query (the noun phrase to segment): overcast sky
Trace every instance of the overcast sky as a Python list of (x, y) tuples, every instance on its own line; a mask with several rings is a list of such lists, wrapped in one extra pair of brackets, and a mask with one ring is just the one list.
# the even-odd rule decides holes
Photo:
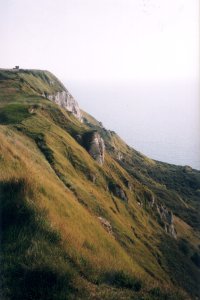
[(0, 21), (1, 48), (0, 53), (1, 65), (6, 67), (18, 64), (23, 67), (42, 68), (47, 68), (64, 78), (86, 80), (101, 80), (106, 81), (121, 80), (140, 80), (193, 79), (197, 76), (198, 40), (198, 0), (72, 0), (1, 0)]
[[(127, 141), (146, 153), (154, 156), (158, 155), (148, 151), (150, 145), (155, 144), (155, 129), (162, 126), (162, 119), (171, 118), (174, 125), (180, 127), (179, 135), (184, 135), (182, 129), (183, 125), (179, 119), (178, 124), (174, 124), (178, 111), (180, 118), (189, 120), (188, 127), (193, 128), (188, 134), (188, 139), (198, 140), (195, 145), (200, 144), (197, 132), (199, 124), (199, 101), (198, 97), (199, 67), (199, 0), (193, 0), (31, 0), (0, 0), (0, 66), (5, 68), (19, 65), (23, 68), (30, 68), (47, 69), (51, 71), (64, 82), (69, 90), (75, 95), (81, 106), (99, 118), (108, 126), (120, 133)], [(169, 130), (164, 129), (160, 137), (165, 133), (168, 140), (173, 133), (169, 125)], [(139, 138), (144, 145), (145, 138), (149, 141), (146, 148), (140, 145)], [(123, 128), (129, 126), (128, 137)], [(112, 124), (112, 117), (120, 115), (121, 119), (114, 119)], [(167, 142), (173, 144), (175, 137)], [(152, 115), (157, 122), (151, 122)], [(190, 151), (195, 153), (196, 145)], [(174, 115), (168, 112), (175, 109)], [(187, 102), (184, 109), (180, 106)], [(191, 112), (188, 117), (188, 107)]]

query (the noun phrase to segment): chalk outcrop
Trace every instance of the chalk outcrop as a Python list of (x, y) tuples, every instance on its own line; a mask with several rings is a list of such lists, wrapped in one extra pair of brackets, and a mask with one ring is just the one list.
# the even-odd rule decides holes
[(109, 234), (113, 235), (113, 232), (112, 227), (109, 221), (102, 217), (98, 217), (99, 220), (102, 225)]
[[(165, 230), (165, 232), (172, 236), (172, 237), (176, 239), (177, 237), (176, 230), (174, 224), (174, 219), (173, 212), (169, 210), (163, 205), (159, 202), (157, 200), (154, 195), (154, 194), (149, 191), (146, 190), (143, 194), (144, 200), (144, 204), (145, 208), (147, 206), (152, 209), (155, 214), (156, 212), (156, 215), (161, 225)], [(143, 203), (141, 202), (140, 201), (138, 197), (137, 196), (138, 204), (143, 207)]]
[(174, 220), (173, 213), (170, 211), (165, 207), (161, 205), (156, 204), (157, 211), (164, 225), (165, 231), (169, 234), (175, 238), (177, 237), (176, 232), (174, 225)]
[(104, 141), (101, 137), (99, 133), (97, 131), (93, 131), (85, 134), (82, 139), (83, 141), (83, 145), (94, 160), (95, 160), (101, 165), (103, 165), (104, 161), (105, 151), (105, 146)]
[(77, 102), (68, 91), (63, 90), (54, 94), (48, 95), (50, 94), (44, 94), (45, 97), (54, 102), (60, 106), (68, 111), (72, 112), (73, 115), (82, 122), (82, 115), (81, 111)]
[(112, 182), (110, 183), (109, 183), (108, 187), (109, 191), (113, 193), (113, 195), (117, 197), (126, 202), (128, 201), (128, 199), (126, 193), (118, 184)]

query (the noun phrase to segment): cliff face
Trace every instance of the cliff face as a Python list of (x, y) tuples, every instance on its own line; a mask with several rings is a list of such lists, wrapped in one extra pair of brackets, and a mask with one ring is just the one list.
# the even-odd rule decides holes
[(97, 131), (93, 131), (85, 134), (82, 139), (83, 139), (83, 144), (86, 149), (93, 159), (97, 161), (100, 165), (103, 165), (104, 161), (105, 151), (105, 146), (104, 141), (100, 135)]
[(90, 155), (101, 165), (103, 165), (104, 162), (105, 146), (103, 139), (100, 137), (99, 133), (95, 132), (91, 137), (90, 146), (89, 151), (88, 149)]
[(117, 184), (112, 182), (110, 184), (109, 182), (108, 188), (111, 193), (114, 193), (112, 194), (124, 201), (128, 201), (125, 191)]
[(72, 112), (73, 115), (82, 122), (82, 115), (79, 106), (77, 102), (68, 91), (62, 90), (64, 91), (57, 92), (54, 94), (48, 95), (48, 94), (43, 96), (47, 97), (49, 100), (53, 101), (61, 107), (67, 110), (68, 111)]
[(174, 217), (172, 212), (167, 209), (167, 208), (162, 205), (158, 205), (157, 203), (156, 208), (158, 213), (164, 226), (165, 231), (169, 234), (174, 238), (176, 239), (177, 237), (177, 235), (174, 223)]

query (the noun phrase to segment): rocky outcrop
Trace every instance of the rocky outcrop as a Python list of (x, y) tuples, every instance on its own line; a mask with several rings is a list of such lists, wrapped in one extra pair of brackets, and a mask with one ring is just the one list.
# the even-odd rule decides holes
[(176, 232), (174, 225), (174, 222), (173, 213), (170, 211), (165, 207), (161, 205), (156, 204), (156, 208), (158, 213), (160, 217), (162, 222), (163, 222), (166, 233), (167, 233), (174, 237), (175, 238), (177, 237)]
[(124, 157), (122, 153), (119, 151), (118, 151), (116, 155), (117, 155), (117, 159), (120, 161), (122, 161)]
[(98, 217), (99, 220), (102, 225), (108, 233), (113, 235), (113, 232), (112, 227), (109, 221), (102, 217)]
[(105, 151), (105, 145), (103, 140), (100, 135), (97, 131), (91, 131), (93, 132), (88, 132), (82, 137), (83, 145), (94, 160), (95, 160), (101, 165), (103, 165), (104, 161)]
[(124, 182), (125, 186), (131, 191), (132, 191), (132, 186), (129, 180), (125, 179)]
[(143, 194), (145, 199), (145, 202), (148, 203), (149, 206), (152, 207), (155, 205), (155, 196), (149, 191), (145, 190)]
[(97, 179), (96, 175), (92, 173), (91, 172), (88, 176), (88, 178), (91, 182), (95, 184)]
[(68, 91), (63, 90), (54, 94), (48, 95), (50, 94), (44, 94), (43, 96), (54, 102), (60, 106), (68, 111), (72, 112), (73, 115), (82, 122), (82, 115), (79, 106), (77, 102)]
[[(176, 230), (174, 224), (174, 220), (173, 213), (160, 203), (158, 202), (153, 193), (148, 190), (145, 190), (142, 195), (137, 195), (136, 193), (136, 197), (138, 205), (142, 207), (149, 207), (153, 212), (157, 218), (160, 224), (165, 230), (165, 232), (175, 238), (177, 237)], [(141, 203), (141, 199), (143, 198), (143, 200)]]
[(108, 187), (109, 191), (113, 193), (113, 195), (121, 199), (122, 200), (127, 202), (128, 200), (127, 196), (125, 192), (118, 184), (112, 182), (110, 183), (109, 183)]
[(148, 207), (153, 208), (155, 204), (155, 198), (154, 194), (150, 191), (149, 190), (145, 190), (143, 191), (136, 191), (135, 194), (136, 199), (138, 203), (141, 207)]

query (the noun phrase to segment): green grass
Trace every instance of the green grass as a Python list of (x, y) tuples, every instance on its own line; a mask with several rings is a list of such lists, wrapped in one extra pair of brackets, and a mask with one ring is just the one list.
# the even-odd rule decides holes
[(130, 289), (137, 292), (141, 290), (142, 288), (142, 282), (136, 278), (127, 274), (123, 271), (117, 271), (119, 272), (114, 272), (106, 273), (104, 276), (104, 281), (111, 285), (118, 287)]
[(2, 253), (3, 257), (2, 262), (2, 269), (3, 277), (2, 281), (3, 289), (3, 297), (11, 299), (44, 299), (44, 294), (46, 299), (69, 299), (70, 295), (75, 292), (72, 283), (74, 276), (74, 272), (68, 261), (60, 243), (61, 240), (59, 234), (51, 229), (49, 225), (45, 220), (45, 212), (39, 212), (34, 204), (34, 192), (23, 178), (17, 181), (5, 182), (0, 184), (2, 209)]
[(163, 260), (162, 262), (165, 266), (171, 275), (170, 275), (173, 282), (177, 285), (181, 287), (184, 287), (189, 293), (195, 295), (197, 298), (200, 292), (199, 287), (200, 289), (200, 272), (199, 272), (197, 267), (196, 266), (192, 266), (191, 263), (190, 258), (185, 256), (184, 254), (180, 252), (176, 242), (171, 239), (166, 237), (167, 238), (162, 238), (160, 245), (160, 249), (163, 255)]
[(25, 119), (29, 117), (30, 115), (28, 111), (28, 106), (23, 104), (15, 103), (17, 104), (9, 104), (3, 107), (0, 107), (0, 124), (4, 125), (13, 124), (17, 124), (21, 122)]

